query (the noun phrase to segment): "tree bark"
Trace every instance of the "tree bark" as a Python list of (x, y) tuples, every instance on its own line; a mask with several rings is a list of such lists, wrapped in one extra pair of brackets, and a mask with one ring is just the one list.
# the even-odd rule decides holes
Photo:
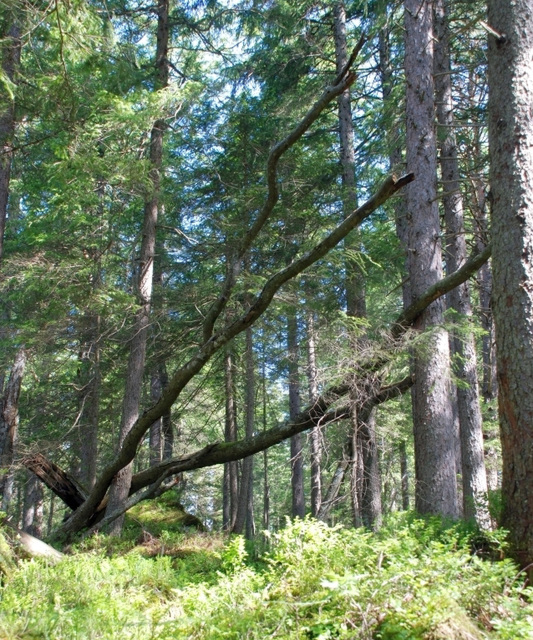
[(494, 315), (496, 338), (499, 412), (503, 462), (502, 485), (502, 525), (509, 530), (512, 553), (522, 566), (527, 567), (532, 578), (533, 548), (533, 198), (533, 67), (531, 61), (533, 46), (533, 0), (488, 0), (488, 23), (497, 35), (489, 34), (489, 121), (490, 177), (492, 199)]
[[(8, 204), (10, 181), (12, 158), (13, 154), (12, 145), (15, 128), (15, 102), (14, 97), (9, 95), (4, 89), (0, 98), (0, 264), (3, 256), (4, 241)], [(2, 73), (14, 87), (16, 81), (16, 76), (20, 65), (21, 49), (21, 29), (14, 14), (16, 10), (8, 11), (6, 32), (1, 34), (1, 58)]]
[(28, 479), (25, 488), (23, 518), (23, 530), (39, 539), (43, 537), (43, 493), (42, 484), (34, 474), (28, 474)]
[[(432, 3), (428, 0), (405, 0), (406, 139), (407, 166), (416, 176), (416, 181), (406, 189), (408, 220), (408, 261), (411, 295), (415, 298), (442, 278), (442, 264), (439, 217), (436, 188), (437, 154), (434, 126), (433, 41), (433, 20)], [(432, 513), (453, 517), (458, 517), (455, 459), (455, 441), (453, 429), (450, 394), (450, 365), (448, 336), (443, 327), (443, 300), (438, 300), (425, 310), (415, 324), (416, 330), (429, 332), (425, 353), (416, 353), (414, 359), (415, 383), (413, 389), (413, 412), (415, 449), (416, 509), (421, 513)]]
[(101, 379), (100, 372), (100, 348), (99, 343), (100, 317), (88, 311), (83, 318), (83, 327), (81, 335), (77, 383), (79, 387), (80, 416), (78, 430), (78, 444), (80, 459), (80, 482), (89, 492), (94, 485), (96, 478), (98, 443), (100, 386)]
[(402, 440), (399, 445), (401, 481), (402, 509), (406, 511), (409, 510), (410, 503), (409, 492), (409, 483), (408, 460), (405, 440)]
[[(444, 0), (435, 0), (434, 6), (435, 26), (435, 92), (438, 124), (442, 127), (438, 138), (440, 142), (440, 161), (447, 240), (446, 261), (447, 273), (453, 273), (466, 262), (467, 257), (460, 175), (454, 125), (448, 26), (448, 19)], [(487, 498), (487, 484), (484, 460), (482, 420), (480, 405), (474, 332), (469, 331), (460, 335), (455, 331), (451, 339), (457, 378), (462, 382), (456, 387), (459, 423), (463, 497), (463, 513), (466, 520), (474, 520), (480, 528), (489, 528), (491, 524)], [(467, 281), (451, 291), (448, 296), (451, 308), (471, 322), (472, 316), (469, 281)]]
[[(298, 324), (296, 311), (293, 307), (289, 312), (287, 318), (288, 375), (289, 395), (289, 418), (294, 421), (300, 413), (299, 355)], [(291, 461), (292, 517), (304, 518), (305, 514), (304, 481), (303, 474), (303, 453), (301, 432), (291, 437), (291, 445), (290, 449)]]
[(0, 491), (2, 498), (2, 510), (7, 511), (12, 498), (12, 469), (19, 422), (19, 398), (26, 361), (26, 352), (24, 348), (20, 348), (16, 355), (5, 390), (3, 400), (0, 404)]
[[(319, 425), (311, 430), (310, 435), (310, 455), (311, 477), (311, 513), (314, 518), (319, 514), (322, 497), (321, 461), (322, 451), (322, 435)], [(307, 372), (309, 396), (309, 403), (312, 405), (319, 398), (318, 383), (318, 373), (316, 359), (316, 339), (314, 314), (312, 310), (308, 310), (307, 315)]]
[[(239, 487), (238, 476), (238, 469), (236, 461), (229, 461), (224, 466), (223, 493), (223, 529), (226, 531), (232, 531), (235, 524), (237, 513)], [(233, 356), (231, 350), (227, 347), (224, 362), (225, 400), (225, 442), (229, 443), (237, 441), (237, 428), (234, 381), (233, 378), (234, 371)]]
[[(246, 532), (246, 538), (251, 539), (254, 534), (255, 527), (253, 515), (253, 455), (243, 459), (241, 480), (236, 517), (232, 532), (239, 534)], [(245, 394), (245, 438), (251, 438), (254, 432), (255, 420), (255, 369), (252, 328), (246, 330), (246, 350), (245, 355), (246, 371)]]
[[(159, 209), (160, 173), (162, 164), (163, 138), (166, 125), (164, 120), (156, 120), (151, 132), (150, 153), (152, 192), (145, 202), (142, 238), (138, 272), (138, 286), (139, 308), (136, 315), (131, 339), (118, 448), (122, 447), (133, 426), (138, 421), (144, 372), (152, 294), (156, 236), (156, 227)], [(156, 90), (168, 86), (169, 71), (168, 52), (169, 30), (169, 0), (158, 0), (157, 9), (158, 16), (156, 58), (155, 62), (156, 74)], [(132, 466), (130, 462), (116, 473), (111, 487), (108, 508), (111, 512), (120, 508), (129, 495), (132, 472)], [(123, 517), (115, 519), (109, 531), (111, 535), (121, 535)]]
[[(370, 455), (364, 455), (363, 451), (376, 444), (375, 434), (368, 434), (369, 429), (375, 430), (375, 423), (372, 419), (367, 425), (361, 421), (356, 411), (357, 401), (357, 391), (354, 387), (352, 400), (353, 412), (351, 420), (354, 437), (352, 449), (352, 467), (350, 488), (353, 517), (355, 526), (363, 525), (363, 494), (365, 483), (365, 477), (374, 477), (375, 470), (365, 469), (365, 463), (377, 459), (377, 450)], [(357, 206), (357, 200), (355, 174), (355, 153), (350, 90), (349, 88), (338, 97), (339, 124), (343, 193), (343, 210), (346, 215)], [(353, 252), (361, 253), (361, 240), (353, 233), (346, 245), (347, 253), (346, 262), (346, 310), (349, 317), (362, 319), (367, 317), (365, 275), (358, 261), (354, 259)], [(338, 72), (347, 63), (346, 13), (344, 4), (340, 2), (334, 6), (336, 63)], [(351, 337), (354, 359), (358, 357), (358, 353), (365, 340), (364, 336), (355, 335)], [(370, 436), (363, 438), (363, 431)]]
[[(479, 313), (481, 326), (484, 331), (482, 338), (482, 355), (483, 367), (481, 391), (484, 402), (489, 402), (497, 397), (497, 380), (494, 330), (492, 310), (492, 272), (490, 263), (486, 263), (478, 272), (477, 279), (479, 294)], [(485, 181), (479, 176), (472, 176), (471, 180), (473, 189), (473, 207), (472, 205), (475, 238), (478, 251), (482, 251), (489, 242), (490, 231), (487, 216), (487, 202)], [(474, 153), (479, 151), (481, 143), (474, 148)]]

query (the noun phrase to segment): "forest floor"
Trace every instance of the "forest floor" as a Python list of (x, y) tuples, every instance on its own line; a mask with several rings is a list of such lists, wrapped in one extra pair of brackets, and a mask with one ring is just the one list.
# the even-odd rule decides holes
[(0, 596), (0, 636), (1, 640), (186, 639), (316, 639), (436, 640), (533, 639), (533, 589), (524, 585), (524, 576), (506, 556), (503, 531), (482, 535), (460, 524), (444, 523), (438, 519), (421, 519), (406, 513), (390, 517), (379, 533), (329, 526), (312, 520), (289, 522), (281, 532), (261, 537), (261, 543), (249, 547), (242, 538), (198, 531), (196, 519), (185, 516), (168, 497), (132, 510), (122, 539), (98, 535), (70, 547), (59, 562), (23, 558), (13, 545), (13, 535), (5, 529), (0, 546), (0, 564), (3, 574)]

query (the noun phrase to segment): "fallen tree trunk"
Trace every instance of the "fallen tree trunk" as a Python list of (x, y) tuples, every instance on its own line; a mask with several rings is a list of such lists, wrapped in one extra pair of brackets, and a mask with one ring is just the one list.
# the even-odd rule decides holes
[(38, 557), (45, 558), (54, 562), (61, 560), (65, 555), (43, 541), (23, 531), (12, 525), (7, 521), (2, 522), (10, 531), (9, 538), (14, 545), (20, 547), (27, 556), (34, 557)]
[(84, 503), (87, 497), (74, 479), (57, 465), (49, 461), (40, 453), (22, 459), (22, 463), (27, 469), (31, 471), (72, 510), (75, 510)]

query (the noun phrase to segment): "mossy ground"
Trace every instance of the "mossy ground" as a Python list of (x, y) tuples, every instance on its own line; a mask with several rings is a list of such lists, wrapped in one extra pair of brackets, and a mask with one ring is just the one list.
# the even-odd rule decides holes
[[(4, 577), (0, 605), (0, 637), (8, 640), (38, 638), (54, 640), (133, 639), (251, 638), (316, 639), (434, 640), (529, 639), (533, 638), (533, 608), (530, 589), (524, 586), (523, 576), (509, 560), (482, 559), (471, 546), (476, 537), (464, 527), (405, 515), (393, 517), (379, 534), (327, 526), (313, 521), (295, 521), (270, 539), (269, 550), (252, 562), (243, 539), (184, 529), (176, 512), (179, 508), (164, 500), (138, 508), (130, 519), (123, 540), (117, 541), (101, 535), (73, 546), (66, 558), (53, 566), (37, 560), (22, 561)], [(494, 548), (493, 558), (502, 556), (501, 532), (484, 539), (484, 548)]]

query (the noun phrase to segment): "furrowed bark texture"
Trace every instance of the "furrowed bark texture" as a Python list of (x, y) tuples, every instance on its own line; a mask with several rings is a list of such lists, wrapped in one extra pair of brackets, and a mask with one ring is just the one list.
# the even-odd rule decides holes
[[(448, 274), (453, 273), (466, 262), (467, 256), (460, 174), (454, 126), (448, 23), (445, 0), (435, 0), (434, 8), (435, 22), (435, 80), (437, 115), (439, 125), (440, 161), (447, 241), (446, 252), (446, 268)], [(463, 514), (466, 520), (474, 520), (481, 528), (489, 528), (491, 523), (488, 507), (481, 410), (480, 405), (475, 342), (473, 332), (469, 331), (460, 335), (454, 331), (451, 341), (456, 376), (462, 383), (456, 388), (459, 421), (463, 498)], [(469, 281), (465, 281), (448, 294), (450, 307), (469, 320), (472, 316)]]
[(489, 35), (489, 138), (491, 157), (490, 179), (492, 196), (493, 260), (493, 297), (496, 334), (499, 410), (503, 464), (502, 489), (503, 506), (502, 525), (510, 531), (510, 541), (515, 558), (532, 573), (533, 553), (533, 188), (533, 0), (489, 0), (488, 24), (502, 36)]
[[(415, 299), (442, 278), (442, 266), (439, 213), (436, 196), (437, 154), (434, 123), (433, 44), (433, 3), (427, 0), (405, 0), (405, 13), (406, 128), (407, 166), (416, 176), (416, 181), (406, 189), (408, 220), (409, 275), (411, 295)], [(416, 509), (421, 513), (433, 513), (454, 517), (458, 516), (455, 459), (455, 443), (450, 398), (450, 367), (448, 335), (442, 328), (444, 306), (442, 300), (437, 300), (425, 310), (415, 324), (415, 328), (420, 331), (430, 330), (425, 350), (416, 354), (414, 360), (415, 383), (413, 389), (413, 407), (416, 489)]]

